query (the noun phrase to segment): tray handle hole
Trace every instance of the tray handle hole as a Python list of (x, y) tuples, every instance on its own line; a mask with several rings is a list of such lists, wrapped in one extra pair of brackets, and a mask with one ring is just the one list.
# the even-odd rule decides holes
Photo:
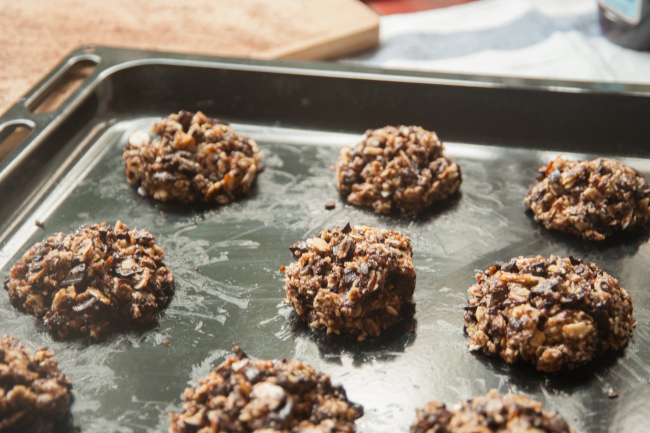
[(13, 150), (19, 146), (32, 131), (32, 127), (25, 123), (18, 122), (2, 127), (0, 125), (0, 162)]
[(87, 77), (97, 68), (97, 62), (93, 60), (85, 59), (74, 63), (50, 86), (44, 89), (39, 96), (28, 104), (27, 110), (35, 114), (47, 113), (57, 109), (78, 89), (86, 77)]

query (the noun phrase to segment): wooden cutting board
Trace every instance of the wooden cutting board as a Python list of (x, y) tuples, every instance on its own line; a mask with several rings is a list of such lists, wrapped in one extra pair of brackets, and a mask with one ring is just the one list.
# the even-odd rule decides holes
[(284, 58), (310, 60), (320, 60), (334, 58), (372, 47), (379, 42), (379, 17), (359, 0), (195, 0), (191, 1), (167, 0), (22, 0), (18, 1), (0, 1), (0, 114), (4, 112), (73, 49), (89, 44), (139, 49), (266, 59)]

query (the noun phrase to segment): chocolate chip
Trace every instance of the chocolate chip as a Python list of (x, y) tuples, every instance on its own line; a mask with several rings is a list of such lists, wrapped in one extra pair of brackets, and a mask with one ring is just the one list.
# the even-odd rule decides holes
[(583, 261), (579, 259), (577, 259), (571, 255), (570, 254), (569, 259), (572, 265), (576, 266), (583, 263)]
[(560, 280), (556, 278), (550, 278), (542, 281), (532, 288), (531, 293), (536, 294), (543, 294), (551, 291), (560, 284)]
[(355, 243), (351, 238), (346, 238), (339, 246), (339, 248), (335, 254), (339, 261), (345, 261), (350, 260), (354, 257), (355, 247)]
[(146, 230), (140, 229), (142, 230), (135, 230), (134, 236), (134, 240), (139, 243), (146, 244), (144, 245), (149, 245), (155, 242), (155, 238), (151, 233)]
[(512, 258), (512, 259), (501, 267), (502, 270), (506, 272), (510, 272), (512, 273), (520, 271), (517, 267), (516, 262), (516, 258)]
[(492, 292), (490, 296), (489, 307), (494, 307), (498, 306), (504, 302), (508, 297), (508, 293), (509, 293), (508, 289), (505, 287), (499, 287), (498, 289)]
[(60, 283), (62, 287), (66, 287), (75, 285), (79, 283), (84, 279), (85, 275), (86, 265), (85, 263), (81, 263), (70, 270), (67, 276)]
[(599, 175), (604, 176), (610, 174), (611, 174), (611, 170), (608, 169), (608, 168), (601, 164), (596, 171), (596, 173), (601, 174)]
[(360, 274), (365, 275), (363, 276), (368, 275), (369, 270), (368, 265), (367, 263), (362, 263), (359, 269)]
[(303, 254), (310, 250), (309, 249), (305, 241), (300, 241), (295, 244), (294, 245), (289, 247), (289, 249), (292, 253), (294, 257), (295, 258), (299, 257)]
[(350, 285), (356, 280), (357, 276), (354, 270), (353, 270), (349, 268), (344, 269), (343, 282), (346, 285)]

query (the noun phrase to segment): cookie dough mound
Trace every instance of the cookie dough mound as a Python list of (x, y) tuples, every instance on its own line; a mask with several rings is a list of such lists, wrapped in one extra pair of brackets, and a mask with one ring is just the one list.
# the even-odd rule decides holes
[(55, 422), (64, 418), (68, 412), (72, 399), (71, 382), (59, 369), (57, 361), (53, 358), (54, 352), (46, 348), (40, 348), (36, 353), (26, 348), (15, 338), (5, 335), (0, 342), (0, 431), (7, 433), (17, 433), (21, 432), (44, 433), (52, 432)]
[(525, 206), (533, 211), (535, 220), (542, 223), (546, 229), (567, 232), (591, 240), (599, 241), (615, 232), (646, 225), (650, 217), (649, 201), (650, 197), (650, 185), (642, 174), (617, 160), (606, 158), (599, 158), (592, 161), (569, 161), (560, 156), (545, 167), (540, 168), (541, 177), (538, 183), (533, 186), (524, 200)]
[(517, 433), (524, 432), (549, 433), (576, 433), (559, 414), (542, 411), (542, 405), (538, 402), (517, 394), (500, 395), (493, 389), (485, 396), (481, 396), (457, 403), (448, 409), (444, 404), (436, 401), (429, 402), (424, 408), (416, 410), (416, 420), (410, 429), (411, 433), (443, 433), (484, 432)]
[(4, 284), (12, 304), (39, 318), (62, 338), (72, 334), (88, 334), (96, 339), (115, 326), (129, 323), (141, 325), (154, 322), (158, 313), (168, 305), (174, 290), (173, 275), (163, 262), (164, 252), (157, 246), (155, 237), (146, 230), (130, 230), (118, 220), (114, 230), (105, 223), (81, 227), (73, 234), (57, 233), (29, 249), (25, 254), (12, 268)]
[(383, 330), (402, 320), (402, 307), (413, 299), (416, 277), (412, 261), (412, 248), (409, 240), (396, 231), (360, 226), (352, 228), (349, 224), (342, 228), (338, 227), (328, 230), (323, 230), (319, 236), (298, 242), (290, 248), (296, 261), (285, 268), (285, 279), (286, 301), (290, 303), (301, 318), (309, 323), (311, 327), (364, 340), (369, 336), (376, 337)]
[(387, 126), (381, 129), (367, 130), (361, 142), (341, 149), (336, 166), (336, 182), (338, 190), (347, 197), (348, 202), (357, 206), (372, 207), (376, 213), (387, 214), (396, 209), (405, 214), (418, 214), (434, 202), (447, 198), (458, 190), (462, 179), (459, 165), (443, 155), (443, 146), (436, 134), (417, 126)]
[(332, 385), (329, 376), (318, 373), (310, 366), (295, 360), (252, 360), (238, 347), (234, 345), (234, 356), (227, 359), (205, 378), (199, 381), (196, 386), (187, 388), (182, 396), (184, 401), (181, 413), (170, 413), (170, 433), (220, 432), (265, 433), (277, 432), (296, 433), (355, 433), (355, 420), (363, 415), (363, 407), (348, 401), (343, 387)]
[(232, 202), (238, 197), (249, 193), (258, 173), (262, 170), (261, 157), (257, 143), (249, 138), (238, 134), (228, 125), (215, 119), (210, 119), (200, 112), (194, 114), (185, 110), (158, 121), (151, 130), (159, 136), (152, 141), (147, 133), (138, 130), (131, 135), (123, 153), (123, 164), (128, 182), (132, 184), (139, 184), (139, 193), (144, 196), (152, 196), (157, 200), (166, 201), (175, 200), (183, 203), (206, 202), (216, 202), (223, 205)]
[(471, 296), (465, 309), (464, 319), (470, 350), (482, 350), (485, 354), (501, 356), (509, 364), (521, 360), (532, 363), (539, 371), (552, 372), (567, 368), (571, 369), (590, 360), (608, 350), (620, 350), (627, 344), (636, 322), (633, 318), (633, 301), (628, 291), (620, 287), (617, 280), (606, 273), (594, 263), (583, 262), (577, 259), (553, 256), (549, 258), (539, 256), (530, 258), (517, 257), (502, 266), (496, 265), (477, 277), (478, 282), (467, 290)]

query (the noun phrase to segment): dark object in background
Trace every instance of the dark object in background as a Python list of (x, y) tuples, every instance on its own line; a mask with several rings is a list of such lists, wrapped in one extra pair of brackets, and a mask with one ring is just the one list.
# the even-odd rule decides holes
[(601, 29), (605, 37), (611, 41), (624, 47), (642, 51), (650, 50), (650, 0), (599, 0), (599, 17)]

